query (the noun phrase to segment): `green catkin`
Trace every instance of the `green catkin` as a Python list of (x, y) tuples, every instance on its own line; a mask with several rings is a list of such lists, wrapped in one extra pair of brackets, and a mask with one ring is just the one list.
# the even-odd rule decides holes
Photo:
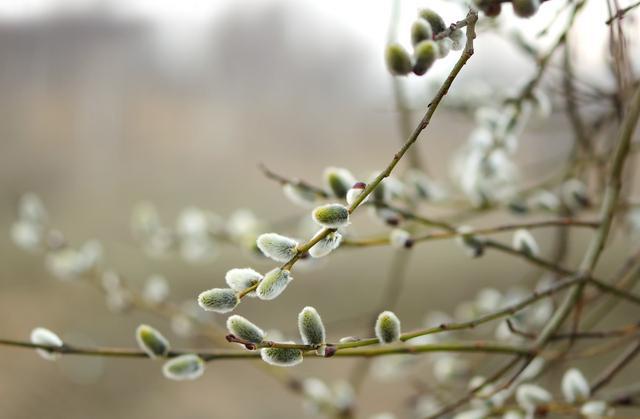
[[(408, 75), (412, 69), (412, 64), (410, 54), (399, 44), (391, 44), (386, 47), (385, 54), (385, 60), (387, 67), (391, 74), (398, 76)], [(336, 195), (340, 198), (342, 196)]]
[(287, 262), (296, 255), (297, 251), (298, 242), (292, 239), (276, 233), (266, 233), (259, 236), (256, 241), (257, 246), (265, 256), (279, 262)]
[(533, 16), (537, 11), (540, 5), (540, 0), (512, 0), (512, 6), (515, 14), (519, 17), (526, 18)]
[(284, 270), (280, 268), (275, 268), (266, 274), (263, 280), (259, 284), (256, 290), (258, 298), (265, 300), (270, 300), (274, 299), (281, 294), (292, 279), (288, 270)]
[(440, 15), (431, 9), (423, 9), (419, 11), (419, 16), (427, 21), (430, 25), (432, 29), (434, 36), (441, 32), (445, 30), (447, 27), (444, 21)]
[(329, 205), (320, 206), (313, 210), (312, 215), (315, 222), (324, 227), (329, 228), (339, 228), (345, 226), (349, 223), (349, 212), (347, 208), (340, 204), (327, 204)]
[(338, 198), (345, 198), (348, 191), (355, 182), (355, 178), (347, 169), (334, 167), (327, 167), (323, 174), (325, 187), (329, 193)]
[(429, 68), (433, 65), (437, 58), (437, 48), (436, 44), (432, 41), (421, 41), (415, 48), (414, 53), (415, 59), (415, 63), (413, 68), (413, 72), (417, 75), (422, 75), (426, 73)]
[(237, 337), (249, 342), (256, 344), (260, 344), (264, 339), (264, 334), (263, 330), (242, 316), (236, 315), (232, 315), (227, 319), (226, 326), (230, 333)]
[(433, 31), (429, 22), (424, 19), (419, 18), (412, 24), (411, 29), (411, 37), (412, 45), (414, 46), (425, 40), (432, 40), (433, 36)]
[(230, 288), (215, 288), (202, 292), (198, 297), (198, 303), (205, 311), (212, 311), (220, 313), (226, 313), (231, 311), (239, 304), (239, 299), (235, 291)]
[(164, 364), (162, 369), (165, 377), (174, 380), (192, 380), (201, 376), (204, 372), (204, 362), (200, 357), (195, 354), (186, 354), (170, 359)]
[(168, 340), (157, 330), (147, 325), (143, 324), (137, 327), (136, 332), (136, 339), (139, 346), (150, 358), (165, 357), (169, 351), (170, 346)]
[(304, 343), (308, 345), (321, 345), (325, 343), (326, 335), (325, 328), (320, 316), (314, 307), (306, 307), (298, 314), (298, 326), (301, 337)]
[(391, 343), (399, 340), (401, 331), (400, 319), (391, 311), (383, 311), (378, 317), (375, 326), (375, 334), (381, 343)]
[(300, 364), (303, 360), (303, 355), (302, 351), (298, 349), (282, 348), (262, 348), (260, 352), (261, 354), (261, 358), (267, 363), (271, 365), (283, 367), (291, 367)]

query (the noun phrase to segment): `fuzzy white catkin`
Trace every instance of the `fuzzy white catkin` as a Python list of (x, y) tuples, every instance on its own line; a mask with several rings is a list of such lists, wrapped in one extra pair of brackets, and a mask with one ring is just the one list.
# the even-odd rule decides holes
[(200, 307), (207, 311), (212, 311), (220, 313), (226, 313), (231, 311), (239, 304), (239, 299), (235, 291), (230, 288), (214, 288), (200, 293), (197, 300)]
[[(35, 344), (46, 345), (61, 347), (63, 346), (63, 341), (53, 332), (45, 328), (39, 327), (32, 330), (30, 337), (30, 341)], [(52, 361), (57, 359), (61, 354), (55, 352), (49, 351), (45, 349), (36, 349), (36, 352), (44, 359)]]
[(324, 325), (320, 316), (315, 308), (307, 306), (298, 314), (298, 328), (303, 342), (308, 345), (321, 345), (325, 343), (326, 333)]
[(561, 387), (565, 400), (569, 403), (574, 403), (586, 400), (590, 397), (590, 386), (583, 374), (577, 368), (572, 368), (566, 371), (562, 379)]
[[(348, 205), (352, 205), (355, 201), (362, 193), (366, 187), (366, 184), (362, 182), (357, 182), (359, 183), (354, 184), (348, 191), (346, 195), (346, 201)], [(365, 202), (369, 199), (371, 195), (369, 195), (362, 201)]]
[(142, 296), (145, 302), (152, 304), (159, 304), (165, 301), (169, 295), (170, 291), (169, 286), (167, 280), (163, 277), (159, 275), (153, 275), (146, 281), (143, 289)]
[(581, 415), (588, 419), (600, 419), (613, 417), (614, 413), (613, 409), (611, 409), (605, 401), (596, 400), (592, 400), (587, 402), (583, 404), (580, 410)]
[(168, 340), (158, 331), (150, 326), (142, 324), (137, 327), (135, 336), (139, 347), (151, 358), (154, 358), (166, 356), (170, 347)]
[[(231, 289), (237, 292), (241, 292), (259, 283), (264, 278), (261, 274), (250, 268), (235, 268), (228, 271), (225, 275), (225, 280)], [(252, 291), (246, 295), (252, 297), (256, 297), (256, 292)]]
[(516, 399), (519, 405), (524, 409), (529, 411), (534, 409), (540, 405), (546, 404), (552, 401), (552, 395), (546, 390), (539, 386), (532, 384), (521, 384), (516, 391)]
[(278, 297), (282, 293), (293, 278), (291, 276), (289, 271), (279, 268), (275, 268), (267, 273), (259, 284), (256, 290), (257, 297), (263, 300), (272, 300)]
[(313, 207), (317, 200), (318, 196), (315, 192), (307, 188), (289, 183), (288, 183), (283, 186), (283, 192), (286, 197), (293, 203), (299, 206), (304, 208), (308, 208)]
[(343, 168), (329, 167), (325, 169), (323, 176), (324, 178), (324, 183), (327, 191), (339, 198), (344, 198), (351, 187), (356, 181), (354, 177), (349, 170)]
[(375, 324), (375, 334), (381, 343), (391, 343), (400, 339), (401, 327), (399, 318), (391, 311), (385, 311), (380, 313)]
[(326, 228), (338, 228), (343, 227), (349, 224), (349, 212), (347, 208), (340, 204), (328, 204), (315, 208), (312, 213), (312, 216), (315, 222)]
[(410, 246), (411, 240), (411, 236), (409, 232), (403, 229), (396, 228), (392, 229), (389, 235), (389, 240), (392, 247), (399, 249), (406, 248)]
[(264, 339), (264, 334), (263, 330), (242, 316), (236, 315), (232, 315), (227, 319), (226, 326), (230, 333), (239, 338), (259, 345)]
[[(309, 249), (309, 253), (312, 257), (317, 258), (324, 257), (337, 248), (338, 248), (342, 240), (342, 236), (339, 232), (335, 231), (328, 234)], [(319, 230), (318, 234), (323, 231), (324, 230)]]
[(257, 246), (265, 256), (279, 262), (287, 262), (296, 255), (298, 243), (296, 240), (286, 237), (276, 233), (266, 233), (259, 236), (256, 241)]
[[(260, 352), (262, 360), (271, 365), (285, 367), (291, 367), (300, 364), (303, 360), (303, 355), (301, 350), (288, 348), (262, 348)], [(290, 344), (295, 342), (286, 342)]]
[(168, 360), (163, 366), (162, 370), (165, 377), (174, 380), (182, 381), (183, 380), (193, 380), (201, 376), (204, 372), (205, 367), (204, 362), (200, 357), (195, 354), (186, 354)]
[(527, 230), (523, 229), (519, 229), (514, 232), (513, 238), (513, 247), (520, 252), (532, 256), (538, 256), (540, 252), (536, 241), (532, 234)]

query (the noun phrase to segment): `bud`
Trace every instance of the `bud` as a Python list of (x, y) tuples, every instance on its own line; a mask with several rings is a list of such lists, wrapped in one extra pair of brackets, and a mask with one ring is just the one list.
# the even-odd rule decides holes
[(165, 301), (169, 295), (169, 286), (167, 280), (162, 276), (158, 275), (154, 275), (149, 277), (145, 283), (142, 293), (142, 297), (145, 302), (149, 304), (155, 305), (160, 304)]
[(590, 395), (590, 387), (584, 375), (576, 368), (572, 368), (567, 370), (562, 379), (562, 391), (566, 401), (570, 403), (582, 402), (588, 399)]
[(302, 207), (307, 208), (313, 206), (317, 200), (317, 194), (313, 191), (307, 188), (294, 184), (290, 183), (286, 183), (283, 187), (283, 192), (286, 197), (293, 203)]
[(375, 326), (375, 335), (381, 343), (391, 343), (399, 340), (401, 331), (400, 319), (391, 311), (383, 311), (378, 317)]
[(558, 210), (560, 206), (560, 202), (556, 195), (546, 190), (542, 189), (532, 194), (529, 199), (528, 205), (537, 208), (548, 211), (554, 212)]
[(165, 377), (174, 380), (193, 380), (201, 376), (204, 372), (204, 362), (200, 357), (195, 354), (186, 354), (170, 359), (164, 364), (162, 369)]
[(325, 169), (324, 174), (324, 181), (327, 191), (339, 198), (345, 198), (348, 191), (356, 181), (352, 174), (347, 169), (341, 168), (330, 167)]
[(232, 311), (239, 303), (239, 299), (235, 291), (230, 288), (214, 288), (200, 293), (197, 300), (200, 307), (207, 311), (212, 311), (220, 313), (226, 313)]
[(321, 206), (314, 209), (312, 215), (315, 222), (324, 227), (329, 228), (338, 228), (343, 227), (349, 224), (349, 211), (345, 206), (338, 204), (326, 204), (328, 205)]
[(170, 346), (168, 340), (159, 332), (155, 329), (147, 325), (142, 324), (137, 327), (136, 332), (136, 339), (139, 347), (151, 358), (163, 357), (167, 355)]
[(456, 29), (450, 33), (449, 37), (452, 41), (452, 49), (456, 51), (460, 51), (461, 50), (465, 47), (466, 41), (466, 35), (464, 31), (460, 29)]
[(426, 19), (419, 18), (412, 24), (411, 29), (411, 35), (412, 45), (415, 46), (421, 42), (425, 40), (432, 40), (433, 36), (433, 31), (428, 21), (424, 20)]
[[(46, 345), (58, 347), (62, 347), (64, 345), (62, 340), (53, 332), (45, 328), (39, 327), (32, 330), (30, 337), (31, 343), (41, 345)], [(57, 359), (60, 355), (60, 353), (55, 352), (45, 349), (36, 349), (36, 352), (44, 359), (52, 361)]]
[(416, 45), (414, 50), (414, 54), (415, 62), (413, 68), (413, 72), (417, 75), (424, 75), (427, 71), (433, 64), (437, 58), (438, 52), (437, 54), (438, 48), (434, 42), (429, 40), (425, 40)]
[(292, 279), (288, 270), (284, 270), (280, 268), (275, 268), (267, 273), (259, 284), (256, 290), (257, 297), (263, 300), (272, 300), (281, 294)]
[(571, 179), (564, 183), (562, 187), (562, 192), (563, 200), (566, 206), (571, 209), (576, 210), (590, 207), (591, 204), (587, 189), (584, 183), (577, 179)]
[(325, 327), (324, 326), (320, 316), (315, 308), (307, 306), (298, 314), (298, 328), (303, 342), (307, 345), (324, 345), (326, 337)]
[(296, 255), (297, 251), (298, 242), (290, 238), (274, 233), (267, 233), (259, 236), (256, 241), (257, 246), (265, 256), (279, 262), (287, 262)]
[(532, 384), (522, 384), (517, 389), (516, 396), (517, 403), (524, 409), (528, 411), (534, 410), (537, 406), (546, 404), (552, 401), (552, 395), (546, 390), (539, 386)]
[(500, 0), (474, 0), (474, 3), (478, 8), (484, 12), (486, 16), (491, 17), (495, 17), (499, 15), (501, 11), (501, 5)]
[(453, 46), (453, 41), (448, 38), (444, 38), (437, 41), (436, 42), (436, 47), (435, 51), (436, 51), (437, 58), (444, 58), (448, 55), (451, 50)]
[(236, 315), (232, 315), (227, 319), (226, 326), (230, 333), (239, 338), (257, 344), (263, 343), (264, 338), (264, 332), (257, 326), (242, 316)]
[(539, 248), (534, 238), (531, 233), (527, 230), (523, 229), (519, 229), (515, 231), (513, 238), (513, 246), (516, 250), (529, 256), (539, 256)]
[[(231, 289), (237, 292), (241, 292), (248, 288), (252, 287), (261, 281), (264, 278), (261, 274), (250, 268), (235, 268), (228, 271), (225, 276), (225, 280)], [(256, 297), (256, 292), (253, 291), (246, 295), (252, 297)]]
[(512, 4), (513, 8), (515, 14), (520, 17), (527, 18), (533, 16), (537, 11), (540, 5), (540, 0), (512, 0)]
[(593, 400), (594, 401), (589, 401), (582, 405), (580, 412), (586, 419), (600, 419), (608, 417), (613, 417), (613, 409), (610, 409), (607, 402), (603, 401)]
[[(362, 182), (356, 182), (349, 190), (346, 195), (346, 201), (348, 205), (352, 205), (353, 203), (357, 198), (364, 190), (366, 188), (366, 184)], [(369, 199), (370, 195), (368, 196), (367, 196), (363, 202), (365, 202)]]
[(14, 243), (23, 250), (34, 251), (38, 249), (43, 240), (43, 231), (41, 226), (35, 223), (28, 221), (18, 221), (13, 224), (11, 230), (11, 236)]
[(389, 238), (391, 246), (399, 249), (406, 248), (411, 248), (414, 243), (411, 237), (410, 233), (405, 230), (398, 228), (396, 228), (390, 231)]
[(423, 9), (419, 11), (419, 16), (427, 21), (430, 25), (433, 31), (433, 34), (436, 35), (446, 29), (446, 25), (444, 21), (440, 15), (431, 9)]
[[(271, 365), (285, 367), (294, 366), (300, 364), (303, 360), (303, 355), (301, 349), (279, 348), (261, 348), (261, 356), (262, 360)], [(286, 342), (290, 344), (295, 342)]]
[(456, 237), (456, 243), (465, 250), (468, 256), (475, 258), (481, 256), (484, 252), (484, 247), (481, 240), (472, 234), (473, 228), (469, 226), (462, 226), (458, 228), (458, 232), (460, 235)]
[(411, 57), (404, 47), (397, 43), (393, 43), (388, 45), (385, 50), (385, 59), (386, 65), (390, 73), (395, 76), (402, 76), (406, 75), (411, 71), (412, 67)]
[(315, 258), (319, 258), (328, 255), (332, 251), (339, 247), (342, 239), (342, 235), (336, 231), (328, 234), (312, 247), (308, 250), (310, 255)]

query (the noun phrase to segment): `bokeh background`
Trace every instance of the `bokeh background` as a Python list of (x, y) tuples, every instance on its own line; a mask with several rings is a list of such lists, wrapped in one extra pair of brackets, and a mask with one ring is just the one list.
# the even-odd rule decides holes
[[(169, 279), (174, 302), (193, 299), (201, 290), (222, 284), (224, 272), (233, 267), (250, 265), (264, 271), (272, 265), (224, 245), (216, 260), (194, 266), (174, 257), (150, 259), (130, 236), (129, 221), (132, 208), (140, 199), (154, 202), (168, 223), (181, 209), (192, 204), (226, 217), (238, 208), (250, 208), (262, 219), (273, 221), (308, 215), (285, 200), (278, 186), (264, 178), (257, 166), (261, 162), (283, 174), (319, 183), (326, 166), (347, 167), (362, 178), (386, 165), (400, 141), (391, 81), (382, 60), (392, 1), (321, 1), (301, 0), (114, 1), (1, 0), (0, 11), (0, 233), (0, 336), (26, 339), (32, 327), (46, 326), (71, 342), (116, 346), (134, 346), (133, 329), (144, 321), (164, 331), (175, 346), (195, 345), (173, 334), (166, 321), (143, 313), (113, 314), (105, 306), (103, 297), (87, 284), (58, 282), (47, 273), (41, 256), (18, 250), (9, 238), (19, 195), (32, 190), (46, 203), (51, 221), (74, 245), (93, 237), (103, 241), (107, 262), (137, 286), (154, 273)], [(157, 362), (69, 357), (57, 363), (45, 363), (32, 352), (2, 347), (0, 351), (0, 418), (21, 419), (267, 417), (297, 418), (304, 415), (301, 401), (268, 376), (244, 362), (212, 362), (203, 378), (189, 383), (164, 380)], [(315, 306), (328, 324), (331, 340), (347, 334), (368, 335), (369, 312), (380, 305), (393, 251), (388, 248), (339, 251), (317, 270), (297, 272), (296, 280), (278, 301), (243, 303), (237, 311), (265, 327), (295, 333), (296, 315), (304, 305)], [(424, 314), (433, 309), (448, 311), (486, 286), (504, 288), (531, 277), (532, 267), (491, 253), (478, 260), (467, 259), (452, 242), (435, 242), (417, 247), (408, 267), (408, 278), (397, 309), (406, 329), (420, 327)], [(519, 85), (534, 72), (530, 60), (515, 47), (492, 33), (478, 40), (475, 55), (453, 87), (461, 93)], [(516, 156), (531, 181), (559, 166), (572, 138), (563, 115), (559, 111), (547, 121), (532, 121)], [(448, 159), (473, 128), (473, 117), (442, 108), (417, 146), (433, 177), (448, 182)], [(607, 43), (603, 31), (592, 29), (606, 18), (602, 5), (590, 5), (575, 33), (580, 74), (607, 86), (602, 54)], [(365, 382), (359, 403), (361, 416), (391, 410), (403, 417), (405, 397), (412, 390), (406, 382), (385, 383), (370, 379)], [(438, 62), (427, 78), (407, 81), (413, 118), (419, 119), (433, 86), (448, 72), (457, 54)], [(348, 376), (351, 360), (310, 361), (290, 372), (298, 376), (318, 376), (331, 381)], [(631, 242), (619, 238), (600, 265), (602, 275), (611, 274), (626, 255)], [(554, 14), (551, 6), (529, 21), (508, 23), (530, 35)], [(403, 42), (416, 9), (427, 2), (404, 2), (399, 25)], [(464, 17), (464, 9), (457, 3), (431, 3), (450, 22)], [(572, 234), (572, 264), (581, 256), (586, 232)], [(354, 229), (381, 231), (364, 215), (355, 221)], [(476, 226), (511, 218), (501, 212), (477, 219)], [(546, 255), (553, 232), (535, 232)], [(225, 316), (208, 315), (223, 325)]]

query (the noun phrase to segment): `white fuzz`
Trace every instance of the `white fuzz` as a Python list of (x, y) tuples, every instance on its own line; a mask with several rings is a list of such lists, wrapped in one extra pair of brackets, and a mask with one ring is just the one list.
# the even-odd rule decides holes
[(239, 299), (235, 291), (230, 288), (214, 288), (203, 292), (199, 295), (197, 300), (200, 307), (207, 311), (212, 311), (220, 313), (226, 313), (231, 311), (239, 304)]
[(284, 290), (292, 279), (289, 271), (279, 268), (275, 268), (266, 274), (263, 279), (259, 284), (256, 290), (258, 298), (265, 300), (272, 300), (279, 296)]
[(169, 286), (167, 280), (163, 276), (157, 275), (153, 275), (146, 281), (142, 292), (142, 296), (145, 302), (152, 304), (159, 304), (165, 301), (169, 295), (170, 291)]
[(136, 332), (136, 340), (140, 348), (151, 358), (163, 357), (167, 355), (170, 347), (168, 340), (157, 330), (147, 325), (142, 324), (137, 327)]
[(174, 380), (193, 380), (201, 376), (204, 372), (205, 367), (204, 362), (200, 357), (194, 354), (186, 354), (171, 359), (164, 364), (162, 370), (165, 377)]
[(339, 198), (345, 198), (348, 191), (356, 181), (353, 175), (346, 169), (342, 168), (329, 167), (325, 169), (323, 177), (326, 191)]
[(321, 318), (315, 308), (307, 306), (298, 314), (298, 328), (303, 342), (308, 345), (322, 345), (325, 343), (326, 335), (325, 328)]
[(577, 179), (570, 179), (562, 185), (562, 195), (565, 205), (572, 210), (576, 210), (589, 207), (590, 205), (590, 199), (588, 193), (587, 188), (583, 182)]
[[(257, 284), (263, 279), (263, 275), (250, 268), (235, 268), (228, 271), (225, 275), (225, 280), (231, 289), (237, 292), (241, 292)], [(256, 292), (252, 291), (246, 295), (252, 297), (256, 297)]]
[[(32, 330), (30, 337), (31, 343), (42, 345), (46, 345), (58, 347), (63, 347), (63, 341), (53, 332), (45, 328), (39, 327)], [(44, 349), (36, 349), (36, 352), (44, 359), (52, 361), (57, 359), (61, 354)]]
[(389, 238), (391, 246), (399, 249), (406, 248), (410, 248), (413, 244), (410, 233), (402, 229), (396, 228), (390, 231)]
[(38, 249), (43, 239), (43, 230), (41, 226), (35, 223), (28, 221), (18, 221), (13, 224), (11, 230), (11, 237), (14, 243), (23, 250), (34, 251)]
[[(303, 360), (303, 356), (302, 351), (298, 349), (280, 348), (262, 348), (260, 353), (262, 360), (271, 365), (285, 367), (294, 366), (300, 364)], [(293, 342), (285, 342), (288, 343), (295, 343)]]
[(580, 413), (587, 419), (600, 419), (613, 417), (614, 413), (613, 409), (609, 408), (608, 404), (604, 401), (594, 400), (585, 403), (580, 409)]
[(513, 247), (518, 251), (531, 256), (539, 256), (539, 248), (535, 239), (531, 233), (527, 230), (523, 229), (519, 229), (514, 232), (513, 238)]
[(401, 331), (401, 326), (399, 318), (391, 311), (385, 311), (380, 313), (375, 324), (375, 335), (381, 343), (391, 343), (399, 340)]
[(274, 233), (267, 233), (259, 236), (256, 241), (257, 246), (264, 255), (278, 262), (287, 262), (296, 255), (297, 251), (298, 242), (290, 238)]
[(472, 234), (473, 228), (469, 226), (462, 226), (458, 228), (458, 232), (460, 235), (455, 238), (456, 243), (460, 246), (469, 257), (475, 258), (480, 256), (484, 253), (484, 248), (482, 244), (482, 240)]
[(259, 345), (264, 339), (264, 334), (263, 330), (242, 316), (236, 315), (232, 315), (227, 319), (226, 326), (230, 333), (239, 338)]
[(590, 395), (590, 387), (584, 375), (576, 368), (572, 368), (567, 370), (562, 379), (562, 383), (561, 388), (566, 401), (569, 403), (574, 403), (584, 401), (588, 399)]
[(307, 188), (289, 183), (286, 183), (283, 187), (283, 192), (286, 197), (293, 203), (304, 208), (309, 208), (314, 206), (317, 201), (318, 195), (313, 191)]
[(436, 41), (437, 48), (436, 49), (437, 54), (439, 58), (445, 58), (449, 53), (453, 47), (454, 43), (455, 42), (448, 38), (446, 38)]
[[(363, 192), (366, 187), (366, 184), (362, 182), (357, 182), (349, 189), (346, 195), (346, 201), (348, 205), (352, 205), (358, 197)], [(362, 202), (361, 204), (369, 200), (371, 195), (368, 195)]]
[(339, 247), (342, 239), (342, 235), (336, 231), (328, 234), (318, 242), (314, 246), (309, 249), (309, 254), (315, 258), (319, 258), (328, 255), (332, 251)]
[(47, 221), (47, 212), (40, 198), (35, 193), (26, 193), (20, 197), (18, 208), (18, 215), (20, 220), (42, 225)]
[(517, 388), (516, 395), (517, 404), (527, 411), (533, 411), (537, 406), (546, 404), (552, 401), (552, 395), (546, 390), (539, 386), (532, 384), (522, 384)]
[(343, 227), (349, 224), (349, 211), (345, 206), (338, 204), (326, 204), (328, 205), (321, 206), (314, 209), (312, 215), (315, 222), (324, 227), (329, 228), (338, 228)]
[(556, 195), (547, 190), (541, 189), (531, 195), (528, 201), (528, 205), (532, 207), (554, 212), (560, 208), (560, 201)]

